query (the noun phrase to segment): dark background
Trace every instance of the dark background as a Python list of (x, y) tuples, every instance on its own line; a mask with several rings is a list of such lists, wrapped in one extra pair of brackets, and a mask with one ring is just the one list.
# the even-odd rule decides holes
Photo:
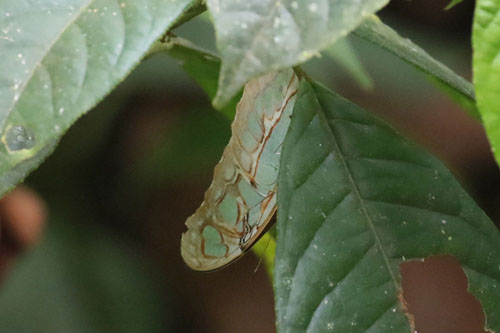
[[(0, 332), (275, 332), (273, 292), (269, 278), (252, 253), (225, 269), (209, 274), (190, 271), (180, 259), (179, 247), (185, 219), (200, 205), (214, 168), (230, 135), (230, 121), (210, 107), (210, 101), (169, 56), (159, 55), (143, 63), (109, 96), (93, 110), (79, 120), (63, 139), (56, 151), (26, 182), (27, 186), (16, 191), (0, 202), (2, 229), (0, 265), (4, 278), (0, 298)], [(424, 146), (442, 159), (491, 218), (498, 223), (500, 177), (482, 128), (413, 68), (397, 58), (358, 38), (350, 37), (350, 41), (373, 80), (373, 90), (362, 89), (349, 72), (325, 54), (304, 66), (309, 74), (356, 103), (384, 118), (400, 131)], [(466, 290), (466, 278), (457, 262), (452, 257), (434, 257), (422, 263), (405, 263), (402, 268), (404, 295), (415, 318), (418, 332), (483, 332), (484, 318), (479, 304)], [(384, 21), (466, 78), (471, 78), (471, 54), (470, 35), (474, 2), (468, 0), (448, 11), (443, 10), (448, 0), (413, 1), (395, 0), (379, 14)], [(214, 47), (213, 31), (205, 20), (198, 19), (180, 28), (177, 33), (210, 49)]]

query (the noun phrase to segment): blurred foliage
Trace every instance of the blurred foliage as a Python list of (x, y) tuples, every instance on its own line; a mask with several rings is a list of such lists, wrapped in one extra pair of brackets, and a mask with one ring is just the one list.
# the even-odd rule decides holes
[[(6, 282), (0, 300), (1, 310), (0, 331), (30, 332), (129, 331), (153, 332), (162, 331), (192, 331), (201, 322), (206, 309), (188, 318), (190, 297), (197, 300), (201, 309), (208, 303), (204, 298), (180, 284), (174, 285), (170, 277), (178, 273), (165, 274), (173, 261), (180, 261), (177, 245), (171, 240), (180, 238), (183, 220), (191, 209), (201, 203), (201, 195), (229, 137), (229, 120), (211, 108), (209, 98), (182, 70), (175, 60), (161, 54), (145, 61), (109, 96), (91, 112), (79, 120), (63, 139), (53, 155), (28, 179), (28, 183), (46, 200), (50, 210), (49, 225), (43, 241), (37, 248), (20, 259)], [(348, 71), (326, 57), (315, 59), (306, 65), (308, 72), (329, 86), (334, 86), (360, 105), (371, 103), (375, 111), (386, 110), (388, 105), (403, 112), (396, 117), (407, 117), (410, 122), (424, 114), (431, 114), (437, 110), (427, 106), (430, 101), (439, 100), (439, 94), (408, 66), (356, 37), (348, 37), (367, 72), (373, 79), (375, 89), (373, 93), (360, 90)], [(410, 34), (423, 41), (424, 48), (446, 56), (455, 67), (465, 68), (462, 42), (410, 28)], [(152, 223), (146, 219), (151, 207), (151, 193), (165, 194), (164, 189), (173, 187), (186, 194), (188, 208), (174, 207), (179, 213), (164, 208)], [(211, 51), (215, 50), (213, 28), (200, 18), (176, 29), (176, 34), (189, 39)], [(199, 188), (198, 193), (190, 192), (190, 186)], [(259, 288), (271, 292), (267, 284)], [(173, 236), (167, 240), (164, 229)], [(265, 251), (272, 252), (272, 242)], [(154, 241), (162, 244), (161, 252)], [(414, 108), (400, 108), (407, 104)], [(259, 245), (267, 245), (264, 238)], [(222, 316), (215, 314), (212, 321)], [(173, 197), (179, 192), (170, 191)], [(256, 321), (249, 313), (249, 320)], [(173, 200), (165, 197), (165, 202)]]
[(339, 66), (342, 66), (359, 84), (364, 90), (372, 90), (374, 85), (373, 80), (364, 67), (356, 52), (353, 48), (349, 39), (345, 38), (341, 38), (324, 51), (325, 55), (338, 62)]
[(454, 7), (463, 1), (464, 0), (451, 0), (451, 2), (447, 5), (445, 9), (447, 10), (452, 8)]
[(474, 19), (472, 39), (473, 45), (473, 69), (474, 75), (473, 79), (476, 91), (477, 99), (477, 104), (494, 154), (499, 165), (500, 163), (500, 114), (499, 110), (500, 96), (500, 1), (477, 0)]
[(434, 80), (441, 81), (440, 87), (444, 86), (447, 91), (452, 90), (456, 91), (451, 96), (460, 96), (453, 99), (460, 104), (466, 101), (463, 108), (479, 121), (480, 117), (478, 111), (470, 107), (475, 104), (474, 92), (474, 88), (472, 84), (458, 75), (442, 63), (434, 59), (423, 49), (414, 43), (409, 39), (401, 37), (395, 30), (386, 25), (375, 16), (372, 16), (364, 21), (355, 31), (355, 34), (369, 41), (395, 55), (413, 66), (417, 69), (431, 76)]
[(175, 314), (170, 306), (165, 292), (161, 292), (164, 288), (159, 280), (160, 274), (138, 251), (137, 246), (124, 241), (99, 225), (91, 218), (76, 219), (74, 212), (62, 213), (66, 208), (53, 204), (49, 229), (45, 233), (43, 242), (33, 251), (27, 254), (11, 274), (0, 295), (0, 331), (6, 332), (157, 332), (175, 327)]

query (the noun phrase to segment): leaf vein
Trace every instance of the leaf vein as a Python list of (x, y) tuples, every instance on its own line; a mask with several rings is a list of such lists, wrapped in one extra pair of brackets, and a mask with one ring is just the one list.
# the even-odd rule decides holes
[[(89, 6), (93, 4), (95, 0), (89, 0), (87, 4), (83, 5), (78, 11), (76, 15), (66, 24), (50, 43), (45, 51), (37, 61), (30, 72), (28, 76), (21, 86), (19, 90), (19, 97), (23, 94), (27, 86), (34, 74), (39, 68), (44, 60), (57, 42), (59, 41), (61, 36), (67, 31), (71, 25), (79, 19), (81, 15)], [(14, 101), (11, 105), (7, 111), (5, 116), (0, 124), (0, 128), (4, 126), (5, 121), (11, 113), (18, 101)]]
[(381, 314), (377, 316), (373, 322), (369, 324), (369, 326), (364, 330), (367, 331), (373, 327), (383, 316), (387, 314), (387, 312), (393, 308), (393, 307), (398, 305), (399, 302), (397, 301), (395, 302), (390, 304)]
[(315, 99), (321, 109), (318, 113), (328, 125), (327, 128), (340, 160), (344, 168), (355, 195), (358, 199), (363, 213), (375, 239), (376, 243), (380, 250), (385, 264), (393, 282), (395, 289), (398, 290), (400, 289), (395, 275), (391, 268), (389, 261), (381, 242), (377, 232), (366, 207), (363, 199), (357, 186), (352, 173), (344, 157), (344, 154), (339, 145), (335, 134), (329, 124), (328, 119), (324, 113), (325, 108), (321, 100), (317, 99), (316, 90), (314, 84), (310, 84), (314, 92)]
[(315, 308), (316, 309), (311, 316), (311, 319), (307, 328), (307, 331), (309, 331), (312, 321), (312, 319), (318, 311), (319, 308), (322, 303), (332, 292), (336, 290), (339, 285), (353, 272), (353, 268), (357, 266), (364, 258), (375, 245), (375, 243), (371, 243), (373, 244), (367, 248), (364, 253), (360, 255), (358, 259), (351, 265), (344, 275), (331, 289), (327, 294), (323, 297)]

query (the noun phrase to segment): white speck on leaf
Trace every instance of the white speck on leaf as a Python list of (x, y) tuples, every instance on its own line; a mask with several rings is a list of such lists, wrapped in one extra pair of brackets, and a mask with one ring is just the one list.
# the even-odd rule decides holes
[(279, 17), (275, 17), (273, 23), (273, 28), (275, 28), (275, 29), (279, 27), (281, 24), (281, 19)]

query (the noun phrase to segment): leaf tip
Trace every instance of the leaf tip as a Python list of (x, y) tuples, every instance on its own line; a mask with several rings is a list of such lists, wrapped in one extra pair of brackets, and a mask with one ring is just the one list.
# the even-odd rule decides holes
[(453, 0), (443, 9), (448, 10), (450, 10), (451, 9), (463, 1), (461, 0)]
[(240, 87), (239, 86), (236, 90), (232, 87), (227, 87), (225, 84), (224, 86), (220, 84), (219, 83), (219, 87), (217, 91), (216, 95), (212, 101), (212, 106), (217, 110), (221, 110), (229, 104), (229, 103), (232, 99), (237, 93)]

